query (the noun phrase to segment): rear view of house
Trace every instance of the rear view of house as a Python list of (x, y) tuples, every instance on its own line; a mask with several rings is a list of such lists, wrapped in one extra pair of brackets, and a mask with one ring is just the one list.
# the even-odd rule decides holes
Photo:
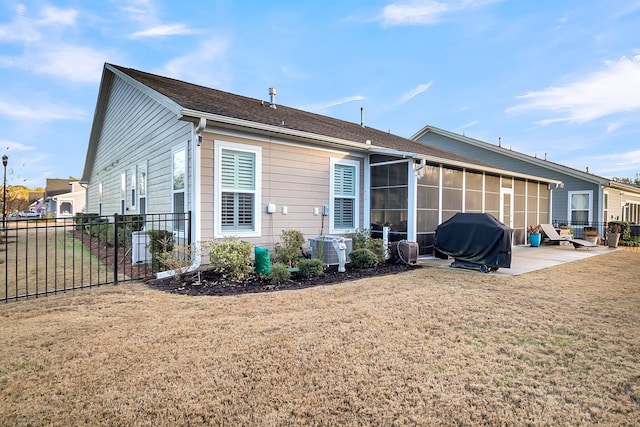
[(105, 64), (93, 123), (82, 181), (87, 187), (87, 212), (107, 214), (142, 214), (168, 212), (191, 212), (191, 226), (184, 221), (174, 221), (172, 231), (179, 236), (191, 232), (192, 242), (234, 236), (261, 246), (273, 247), (284, 229), (297, 229), (309, 238), (322, 235), (341, 235), (369, 227), (380, 237), (383, 229), (389, 230), (390, 240), (406, 239), (419, 242), (421, 254), (431, 254), (436, 226), (460, 211), (488, 212), (515, 230), (516, 239), (524, 243), (527, 222), (546, 222), (549, 216), (549, 188), (559, 183), (555, 180), (494, 167), (488, 164), (356, 123), (347, 122), (278, 104), (275, 89), (269, 90), (267, 99), (250, 98), (111, 64)]

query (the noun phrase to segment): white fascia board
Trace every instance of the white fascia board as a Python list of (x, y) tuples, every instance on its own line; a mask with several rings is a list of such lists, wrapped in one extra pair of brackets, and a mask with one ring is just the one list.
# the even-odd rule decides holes
[(640, 195), (640, 188), (628, 184), (622, 183), (615, 181), (610, 181), (603, 187), (608, 187), (614, 189), (623, 190), (621, 191), (626, 191), (635, 195)]
[(286, 135), (293, 137), (316, 141), (320, 143), (328, 143), (355, 148), (365, 151), (369, 150), (371, 146), (365, 143), (361, 143), (337, 138), (330, 137), (323, 135), (291, 129), (284, 127), (264, 124), (247, 120), (240, 119), (189, 109), (181, 109), (181, 117), (205, 118), (212, 121), (241, 127)]
[(410, 138), (418, 143), (419, 138), (430, 132), (461, 141), (468, 144), (503, 155), (515, 158), (519, 160), (523, 161), (567, 175), (571, 176), (600, 185), (606, 184), (608, 180), (599, 176), (580, 171), (572, 168), (515, 151), (506, 149), (487, 142), (465, 136), (431, 126), (426, 126), (421, 130)]
[(154, 90), (142, 83), (108, 64), (104, 66), (117, 76), (126, 82), (151, 98), (174, 113), (179, 117), (183, 108), (178, 104), (166, 96)]

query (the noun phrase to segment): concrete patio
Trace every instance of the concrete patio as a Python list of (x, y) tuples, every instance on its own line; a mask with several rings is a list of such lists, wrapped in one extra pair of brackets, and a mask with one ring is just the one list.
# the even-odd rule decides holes
[[(512, 257), (511, 268), (500, 268), (497, 272), (485, 273), (469, 269), (455, 268), (458, 270), (463, 270), (480, 274), (487, 274), (509, 276), (520, 275), (533, 271), (566, 263), (608, 253), (618, 250), (610, 248), (606, 246), (599, 246), (595, 248), (584, 248), (576, 249), (571, 245), (566, 245), (542, 245), (538, 247), (532, 247), (528, 245), (514, 246), (512, 249)], [(450, 268), (450, 265), (454, 260), (450, 258), (446, 260), (433, 257), (425, 257), (418, 260), (418, 264), (428, 267), (435, 267)]]

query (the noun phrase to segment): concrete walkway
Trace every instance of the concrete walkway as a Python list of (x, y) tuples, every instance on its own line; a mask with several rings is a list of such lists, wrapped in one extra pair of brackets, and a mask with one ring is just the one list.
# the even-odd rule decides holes
[[(584, 248), (576, 249), (571, 245), (542, 245), (538, 247), (532, 247), (528, 245), (513, 246), (512, 253), (511, 268), (500, 268), (497, 272), (488, 273), (476, 272), (479, 274), (487, 274), (507, 276), (521, 275), (529, 272), (570, 262), (608, 253), (618, 250), (602, 246), (594, 248)], [(426, 267), (437, 267), (450, 268), (450, 264), (454, 261), (452, 258), (445, 260), (433, 257), (419, 258), (418, 263)], [(474, 272), (476, 271), (467, 269), (466, 271)]]

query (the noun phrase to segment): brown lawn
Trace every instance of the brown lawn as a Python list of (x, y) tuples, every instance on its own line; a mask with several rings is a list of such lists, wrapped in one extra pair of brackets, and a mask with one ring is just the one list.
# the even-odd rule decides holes
[(640, 406), (640, 252), (623, 250), (515, 277), (505, 277), (447, 268), (426, 268), (396, 275), (309, 289), (227, 297), (189, 297), (155, 291), (142, 284), (111, 286), (0, 305), (0, 425), (249, 425), (254, 426), (325, 425), (638, 425)]

